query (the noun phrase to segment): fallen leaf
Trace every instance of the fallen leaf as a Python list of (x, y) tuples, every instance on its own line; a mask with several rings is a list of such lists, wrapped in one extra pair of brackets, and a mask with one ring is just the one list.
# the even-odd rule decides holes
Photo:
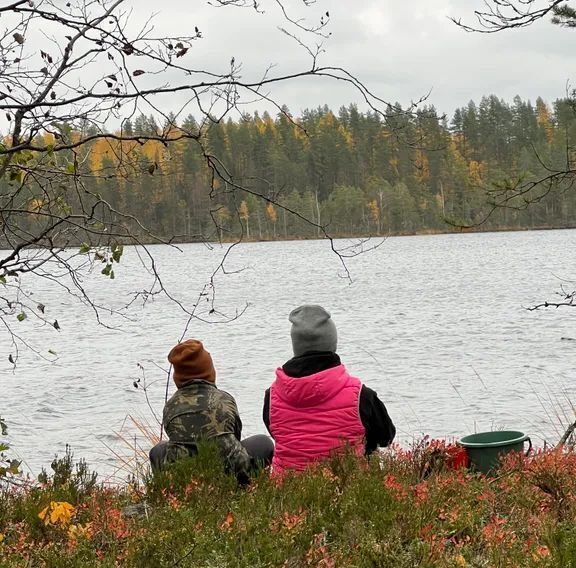
[(225, 519), (220, 526), (221, 531), (222, 530), (229, 530), (234, 521), (234, 519), (230, 511), (227, 514)]

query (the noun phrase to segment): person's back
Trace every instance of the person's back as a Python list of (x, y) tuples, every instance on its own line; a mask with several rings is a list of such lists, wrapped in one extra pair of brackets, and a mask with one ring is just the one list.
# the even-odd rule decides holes
[(276, 444), (272, 468), (277, 474), (287, 469), (302, 470), (313, 463), (327, 458), (345, 445), (358, 455), (369, 454), (379, 446), (387, 446), (395, 436), (395, 429), (385, 407), (374, 391), (363, 385), (359, 379), (350, 375), (336, 353), (337, 343), (336, 329), (329, 313), (319, 306), (301, 306), (290, 314), (289, 319), (292, 323), (291, 333), (294, 356), (276, 371), (276, 380), (266, 393), (263, 416), (266, 425)]
[(350, 376), (342, 364), (311, 375), (298, 378), (290, 376), (282, 368), (277, 371), (276, 380), (270, 389), (270, 412), (269, 416), (270, 430), (276, 442), (275, 453), (272, 465), (276, 472), (287, 468), (301, 470), (312, 462), (327, 458), (344, 443), (359, 455), (364, 454), (364, 442), (365, 430), (359, 415), (359, 397), (361, 386), (360, 380)]
[(152, 448), (149, 455), (153, 471), (159, 471), (166, 465), (197, 454), (199, 442), (213, 442), (218, 449), (226, 470), (235, 474), (239, 482), (243, 484), (248, 483), (250, 473), (271, 462), (274, 447), (273, 443), (267, 436), (257, 435), (241, 440), (242, 425), (235, 400), (232, 395), (216, 387), (216, 375), (211, 356), (200, 341), (188, 340), (175, 346), (169, 353), (168, 360), (173, 366), (173, 378), (177, 390), (166, 403), (163, 413), (163, 426), (169, 441), (161, 442)]
[(234, 398), (228, 393), (216, 387), (214, 383), (202, 380), (195, 380), (175, 392), (165, 405), (163, 413), (163, 425), (170, 442), (168, 449), (167, 462), (175, 461), (180, 456), (193, 455), (197, 453), (197, 444), (199, 440), (215, 442), (224, 461), (232, 471), (248, 471), (250, 467), (250, 460), (246, 451), (239, 442), (242, 427)]

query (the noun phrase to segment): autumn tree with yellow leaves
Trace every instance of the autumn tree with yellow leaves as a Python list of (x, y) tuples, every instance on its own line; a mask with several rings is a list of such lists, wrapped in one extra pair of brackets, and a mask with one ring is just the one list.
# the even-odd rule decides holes
[(250, 238), (250, 226), (249, 224), (250, 214), (247, 203), (244, 199), (240, 204), (239, 211), (239, 218), (245, 223), (246, 229), (246, 235), (249, 240)]
[(273, 204), (272, 203), (268, 203), (266, 207), (266, 212), (267, 216), (271, 223), (273, 227), (273, 236), (275, 239), (276, 235), (276, 229), (277, 215), (276, 210)]

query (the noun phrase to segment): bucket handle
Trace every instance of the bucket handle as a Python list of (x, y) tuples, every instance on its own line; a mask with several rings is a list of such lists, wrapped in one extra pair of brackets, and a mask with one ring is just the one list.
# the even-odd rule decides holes
[(527, 441), (529, 445), (528, 449), (525, 453), (525, 456), (529, 456), (532, 450), (532, 445), (531, 438), (529, 437), (527, 437), (525, 441)]

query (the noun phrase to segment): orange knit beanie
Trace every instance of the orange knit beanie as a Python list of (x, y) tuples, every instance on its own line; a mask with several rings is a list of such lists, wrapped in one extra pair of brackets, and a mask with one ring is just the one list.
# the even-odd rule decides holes
[(168, 360), (173, 366), (173, 379), (178, 389), (181, 388), (196, 380), (202, 380), (214, 383), (216, 374), (210, 353), (204, 349), (202, 342), (194, 339), (190, 339), (179, 344), (172, 348), (168, 356)]

